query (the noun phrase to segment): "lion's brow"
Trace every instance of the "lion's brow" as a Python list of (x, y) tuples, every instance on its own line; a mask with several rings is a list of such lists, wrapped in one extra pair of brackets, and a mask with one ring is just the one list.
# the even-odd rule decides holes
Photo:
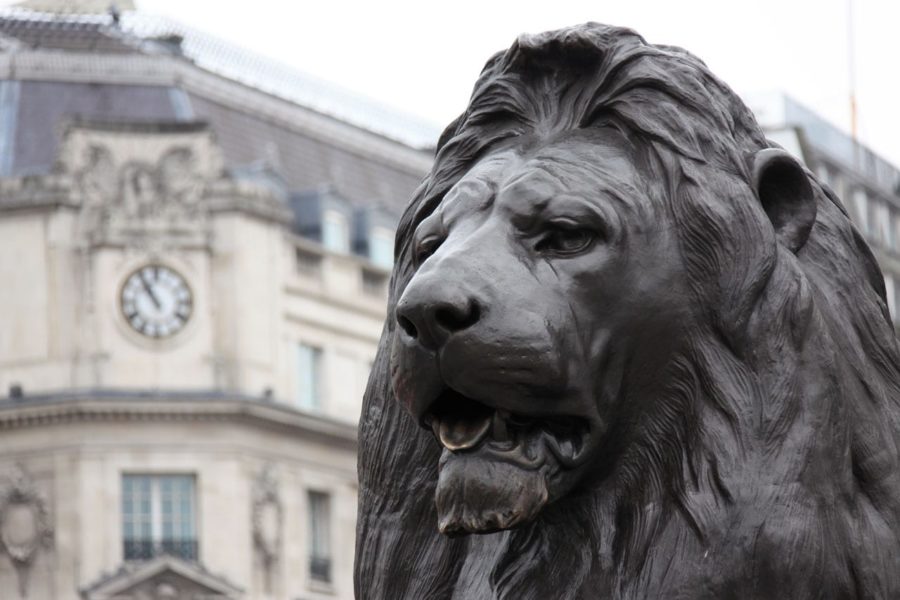
[[(455, 187), (453, 191), (445, 196), (437, 210), (440, 220), (447, 227), (462, 215), (485, 210), (491, 207), (497, 195), (498, 186), (493, 180), (480, 178), (474, 181), (462, 182), (467, 189)], [(468, 185), (479, 183), (485, 186)]]

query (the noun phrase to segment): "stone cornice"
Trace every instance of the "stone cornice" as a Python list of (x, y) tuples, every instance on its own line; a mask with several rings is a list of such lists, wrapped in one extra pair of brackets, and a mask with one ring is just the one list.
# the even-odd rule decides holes
[(222, 179), (212, 183), (207, 192), (207, 205), (211, 213), (230, 212), (244, 212), (266, 221), (271, 221), (279, 223), (289, 228), (293, 218), (293, 214), (282, 199), (276, 194), (258, 184), (237, 179)]
[[(82, 596), (87, 600), (113, 600), (124, 597), (131, 598), (127, 592), (136, 586), (162, 574), (175, 574), (207, 589), (210, 593), (200, 596), (192, 594), (192, 597), (231, 599), (237, 599), (243, 597), (243, 590), (231, 583), (224, 577), (210, 573), (203, 565), (197, 562), (191, 562), (172, 556), (161, 556), (148, 561), (124, 563), (116, 572), (102, 574), (99, 579), (81, 590)], [(122, 596), (123, 591), (127, 594)]]
[[(210, 183), (203, 200), (210, 213), (242, 212), (263, 220), (275, 222), (289, 228), (293, 216), (283, 200), (277, 194), (257, 183), (237, 179), (224, 178)], [(0, 178), (0, 212), (34, 209), (50, 209), (62, 206), (78, 208), (82, 205), (83, 199), (71, 175), (51, 173), (46, 175), (32, 175), (9, 178)]]
[(47, 175), (31, 175), (12, 178), (0, 178), (0, 210), (5, 211), (41, 208), (54, 208), (60, 206), (78, 207), (82, 203), (71, 176), (59, 174), (49, 174)]
[(0, 431), (81, 422), (227, 422), (295, 434), (351, 449), (356, 447), (356, 426), (323, 416), (303, 413), (279, 403), (241, 396), (215, 396), (204, 398), (197, 394), (144, 394), (103, 392), (95, 395), (88, 393), (57, 397), (49, 396), (0, 401)]
[(180, 86), (189, 92), (221, 104), (237, 108), (325, 142), (341, 144), (351, 151), (416, 176), (423, 176), (431, 167), (432, 157), (425, 152), (257, 89), (201, 69), (182, 59), (165, 55), (83, 53), (55, 51), (44, 49), (19, 49), (0, 54), (0, 79), (9, 79), (121, 84)]

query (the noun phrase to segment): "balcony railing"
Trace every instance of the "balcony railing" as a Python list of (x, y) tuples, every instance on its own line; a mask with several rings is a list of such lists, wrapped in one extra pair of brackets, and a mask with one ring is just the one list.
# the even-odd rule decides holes
[(124, 560), (146, 560), (163, 555), (169, 555), (188, 560), (198, 560), (198, 544), (196, 540), (124, 540)]

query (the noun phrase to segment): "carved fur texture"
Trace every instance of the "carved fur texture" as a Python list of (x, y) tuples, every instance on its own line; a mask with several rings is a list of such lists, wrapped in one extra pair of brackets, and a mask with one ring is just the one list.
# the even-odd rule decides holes
[[(885, 298), (884, 279), (870, 251), (834, 193), (806, 171), (817, 211), (809, 237), (795, 250), (780, 244), (754, 190), (752, 156), (772, 146), (740, 99), (697, 58), (678, 48), (650, 45), (632, 31), (593, 23), (518, 39), (509, 49), (492, 57), (477, 81), (468, 109), (442, 134), (432, 172), (417, 191), (400, 223), (386, 326), (365, 398), (360, 427), (356, 595), (360, 600), (733, 599), (900, 599), (900, 356)], [(653, 226), (674, 233), (692, 315), (677, 356), (660, 375), (662, 383), (650, 401), (616, 409), (597, 469), (568, 494), (548, 505), (535, 519), (504, 532), (449, 538), (438, 533), (434, 498), (441, 450), (432, 435), (418, 425), (393, 396), (389, 354), (396, 326), (392, 311), (415, 271), (411, 235), (461, 177), (496, 148), (522, 139), (541, 140), (602, 126), (615, 129), (628, 139), (654, 198)], [(621, 218), (651, 218), (637, 210)]]

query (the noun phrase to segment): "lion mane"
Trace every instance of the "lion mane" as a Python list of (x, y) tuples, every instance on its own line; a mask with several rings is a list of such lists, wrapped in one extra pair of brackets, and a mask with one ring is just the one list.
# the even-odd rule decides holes
[(359, 431), (359, 501), (355, 592), (360, 599), (739, 598), (900, 598), (900, 355), (886, 304), (883, 278), (873, 256), (834, 193), (806, 171), (818, 210), (806, 244), (795, 253), (773, 243), (773, 232), (753, 216), (760, 206), (752, 187), (754, 153), (772, 146), (743, 102), (697, 58), (678, 48), (648, 44), (632, 30), (591, 24), (535, 35), (524, 35), (485, 65), (465, 112), (442, 133), (432, 171), (415, 194), (399, 224), (389, 315), (413, 273), (411, 233), (473, 164), (501, 142), (525, 135), (547, 137), (602, 122), (622, 130), (647, 161), (666, 201), (669, 226), (676, 230), (684, 269), (701, 324), (668, 374), (668, 391), (614, 442), (617, 461), (597, 484), (585, 486), (546, 508), (536, 520), (504, 533), (448, 539), (437, 532), (434, 502), (439, 448), (393, 398), (388, 358), (395, 320), (388, 318), (366, 394)]

